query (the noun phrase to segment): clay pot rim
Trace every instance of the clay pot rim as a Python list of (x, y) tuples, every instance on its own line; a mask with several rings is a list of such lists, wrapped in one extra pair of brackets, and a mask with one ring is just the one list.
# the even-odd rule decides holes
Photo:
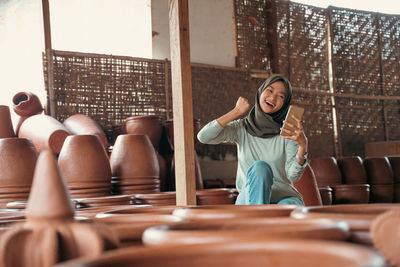
[(351, 190), (349, 191), (358, 190), (363, 190), (371, 188), (369, 184), (342, 184), (340, 185), (332, 185), (331, 187), (335, 190), (342, 190), (340, 191), (347, 190)]
[(180, 206), (172, 205), (155, 206), (149, 205), (129, 205), (131, 206), (111, 210), (109, 211), (102, 212), (102, 214), (113, 214), (117, 215), (122, 214), (120, 215), (129, 214), (136, 214), (151, 213), (156, 212), (160, 213), (161, 212), (164, 214), (172, 214), (173, 210), (174, 210)]
[(125, 121), (126, 122), (134, 120), (158, 120), (162, 122), (162, 117), (157, 115), (140, 115), (136, 116), (131, 116), (126, 118)]

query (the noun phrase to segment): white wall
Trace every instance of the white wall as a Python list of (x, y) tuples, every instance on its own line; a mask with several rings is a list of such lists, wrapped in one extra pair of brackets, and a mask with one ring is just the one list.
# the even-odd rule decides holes
[[(235, 50), (234, 27), (234, 12), (232, 0), (189, 0), (189, 25), (191, 49), (191, 62), (233, 67), (235, 66)], [(169, 35), (168, 0), (151, 0), (153, 38), (152, 46), (153, 58), (158, 59), (170, 58)]]

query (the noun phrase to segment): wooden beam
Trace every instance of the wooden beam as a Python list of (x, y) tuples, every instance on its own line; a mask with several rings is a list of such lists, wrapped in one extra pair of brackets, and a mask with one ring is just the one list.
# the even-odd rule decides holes
[(50, 20), (49, 1), (47, 0), (42, 0), (42, 5), (43, 21), (44, 29), (45, 47), (45, 51), (49, 50), (47, 49), (52, 49), (51, 34)]
[(171, 60), (172, 90), (173, 103), (174, 137), (175, 180), (176, 188), (176, 204), (179, 206), (196, 205), (195, 161), (195, 157), (193, 131), (193, 113), (191, 75), (190, 54), (190, 49), (188, 7), (188, 0), (169, 0), (169, 18), (170, 38)]

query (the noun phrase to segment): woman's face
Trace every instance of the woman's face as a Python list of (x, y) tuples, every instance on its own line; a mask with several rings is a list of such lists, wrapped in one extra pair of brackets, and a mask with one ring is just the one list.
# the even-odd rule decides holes
[(259, 102), (260, 106), (264, 113), (270, 114), (279, 111), (282, 107), (283, 106), (286, 95), (286, 90), (283, 82), (281, 81), (276, 81), (265, 88), (260, 97)]

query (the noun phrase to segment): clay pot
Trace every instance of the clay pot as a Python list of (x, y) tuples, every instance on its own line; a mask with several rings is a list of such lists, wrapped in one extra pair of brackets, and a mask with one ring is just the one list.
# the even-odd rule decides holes
[(176, 193), (174, 192), (159, 192), (161, 193), (149, 194), (135, 194), (135, 204), (142, 205), (142, 204), (146, 204), (155, 206), (176, 205)]
[(313, 171), (309, 164), (305, 168), (303, 173), (301, 177), (298, 181), (294, 183), (294, 186), (299, 192), (302, 195), (305, 206), (310, 206), (323, 205), (320, 192), (319, 191), (315, 176)]
[(368, 184), (343, 184), (341, 185), (334, 185), (332, 186), (333, 190), (333, 203), (336, 204), (364, 204), (369, 203), (370, 189), (370, 185)]
[(317, 183), (319, 187), (328, 186), (338, 184), (342, 184), (342, 179), (340, 171), (335, 158), (333, 157), (321, 157), (319, 158), (315, 158), (311, 160), (310, 165), (314, 173), (317, 180)]
[(213, 205), (230, 204), (234, 204), (234, 196), (231, 190), (232, 189), (224, 188), (217, 188), (213, 189), (207, 189), (197, 190), (196, 193), (197, 205)]
[(130, 205), (134, 203), (135, 199), (135, 197), (127, 195), (116, 195), (114, 196), (109, 196), (90, 198), (75, 199), (75, 207), (81, 208), (82, 207), (102, 207), (107, 206), (126, 205)]
[(325, 187), (319, 187), (319, 192), (321, 197), (322, 203), (324, 206), (328, 205), (332, 205), (333, 199), (333, 190), (332, 188), (328, 186), (323, 186)]
[(29, 92), (20, 92), (16, 94), (15, 94), (12, 100), (13, 102), (13, 108), (16, 114), (20, 116), (30, 116), (34, 115), (39, 114), (43, 111), (43, 107), (39, 99), (36, 94)]
[(105, 149), (107, 149), (108, 143), (107, 138), (103, 130), (99, 124), (94, 120), (88, 116), (81, 114), (76, 114), (67, 118), (63, 123), (66, 127), (72, 134), (83, 135), (96, 135), (100, 138), (101, 142)]
[(164, 245), (177, 245), (211, 243), (218, 242), (231, 243), (242, 239), (251, 238), (266, 241), (272, 238), (297, 238), (312, 239), (345, 240), (350, 236), (349, 227), (346, 223), (327, 219), (307, 219), (299, 220), (291, 218), (244, 218), (246, 219), (224, 220), (218, 220), (191, 222), (185, 222), (148, 228), (143, 234), (143, 241), (145, 245), (155, 246)]
[(162, 133), (162, 119), (160, 116), (150, 115), (145, 116), (135, 116), (126, 118), (126, 130), (128, 134), (144, 135), (148, 136), (155, 149), (158, 148)]
[(393, 202), (394, 194), (394, 185), (392, 184), (373, 184), (371, 185), (370, 186), (370, 202), (373, 203), (389, 203)]
[(64, 125), (55, 119), (47, 115), (35, 115), (26, 119), (22, 124), (19, 130), (19, 138), (27, 138), (31, 139), (36, 148), (37, 151), (40, 152), (46, 149), (50, 149), (54, 154), (59, 154), (65, 140), (70, 134)]
[(240, 240), (236, 242), (178, 246), (172, 248), (168, 246), (134, 248), (128, 248), (112, 251), (95, 258), (81, 258), (69, 263), (61, 264), (58, 266), (84, 266), (88, 267), (123, 266), (138, 266), (142, 267), (159, 266), (171, 267), (174, 266), (189, 266), (193, 267), (216, 266), (242, 267), (244, 263), (249, 266), (323, 266), (327, 267), (348, 266), (385, 266), (385, 260), (380, 254), (369, 248), (355, 244), (333, 241), (290, 239), (271, 239), (267, 241), (261, 241), (256, 239), (249, 240)]
[(393, 184), (394, 180), (393, 176), (393, 172), (389, 161), (387, 157), (371, 157), (369, 158), (365, 158), (363, 162), (367, 175), (368, 183), (372, 185), (379, 184)]
[(112, 129), (113, 143), (114, 143), (117, 137), (122, 134), (127, 134), (126, 127), (125, 123), (122, 124), (114, 125), (113, 124)]
[(291, 211), (298, 207), (297, 205), (285, 205), (267, 204), (265, 205), (218, 205), (202, 206), (198, 206), (183, 208), (178, 208), (174, 210), (173, 215), (180, 217), (187, 220), (200, 220), (223, 219), (243, 218), (258, 217), (288, 217)]
[(390, 163), (393, 173), (394, 179), (394, 183), (400, 183), (400, 156), (389, 156), (387, 157)]
[[(170, 120), (166, 120), (164, 124), (166, 129), (167, 135), (168, 140), (172, 149), (174, 148), (174, 134), (173, 121), (171, 118)], [(200, 125), (200, 119), (193, 119), (193, 125), (194, 141), (195, 145), (198, 141), (197, 138), (197, 134), (199, 131), (201, 126)]]
[(363, 165), (362, 158), (358, 156), (355, 156), (351, 157), (344, 157), (337, 159), (337, 162), (341, 172), (343, 180), (345, 184), (366, 184), (367, 182), (367, 175), (365, 169)]
[(15, 135), (12, 123), (11, 118), (9, 107), (4, 105), (0, 105), (0, 138), (16, 137), (15, 136)]
[(167, 175), (167, 163), (163, 156), (156, 152), (157, 159), (159, 164), (159, 168), (160, 178), (159, 177), (160, 185), (160, 189), (161, 191), (165, 191), (165, 186)]
[(104, 148), (98, 136), (96, 135), (71, 135), (66, 138), (64, 145), (60, 153), (58, 160), (59, 167), (63, 174), (67, 184), (72, 183), (108, 183), (111, 189), (111, 169), (108, 157)]
[(393, 201), (395, 203), (400, 203), (400, 183), (397, 183), (393, 185), (394, 192), (394, 196)]
[(13, 192), (12, 187), (18, 187), (29, 188), (32, 184), (34, 171), (37, 158), (37, 153), (33, 143), (29, 139), (21, 138), (2, 138), (0, 141), (0, 187), (4, 188), (8, 188), (10, 194)]
[(155, 150), (150, 141), (149, 137), (146, 135), (126, 134), (128, 135), (119, 135), (115, 143), (110, 159), (110, 161), (113, 177), (120, 177), (121, 179), (128, 178), (159, 178), (160, 170)]

